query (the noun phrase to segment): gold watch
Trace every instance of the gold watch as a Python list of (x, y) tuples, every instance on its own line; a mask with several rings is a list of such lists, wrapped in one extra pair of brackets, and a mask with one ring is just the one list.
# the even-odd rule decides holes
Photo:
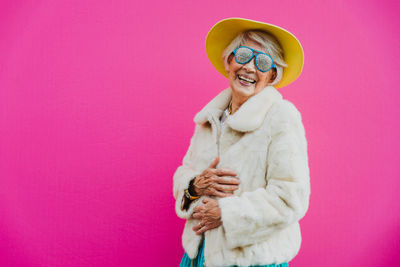
[(189, 185), (188, 189), (185, 189), (184, 192), (185, 195), (188, 199), (193, 200), (200, 198), (200, 196), (192, 196), (189, 191), (190, 186), (194, 185), (193, 184), (194, 179), (192, 179), (189, 184)]

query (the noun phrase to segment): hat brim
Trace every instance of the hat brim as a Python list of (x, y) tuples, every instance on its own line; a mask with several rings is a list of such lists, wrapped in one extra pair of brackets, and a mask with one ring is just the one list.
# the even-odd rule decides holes
[(222, 54), (224, 50), (238, 34), (248, 30), (261, 30), (272, 34), (278, 41), (283, 49), (284, 59), (288, 66), (287, 68), (284, 68), (283, 76), (280, 82), (274, 86), (277, 89), (288, 85), (294, 81), (300, 76), (304, 62), (304, 54), (302, 46), (296, 37), (286, 30), (277, 26), (271, 24), (240, 18), (230, 18), (219, 21), (215, 24), (208, 33), (206, 39), (206, 49), (207, 55), (212, 64), (220, 73), (226, 77), (228, 77), (222, 58)]

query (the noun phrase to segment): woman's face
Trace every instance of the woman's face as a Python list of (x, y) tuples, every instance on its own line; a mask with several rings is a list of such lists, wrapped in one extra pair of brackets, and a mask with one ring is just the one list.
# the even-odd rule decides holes
[[(240, 97), (246, 98), (246, 99), (256, 94), (265, 88), (268, 84), (274, 80), (275, 74), (275, 70), (271, 68), (268, 72), (263, 72), (259, 71), (255, 65), (254, 58), (246, 64), (241, 64), (237, 63), (235, 59), (233, 54), (231, 54), (228, 60), (227, 70), (229, 82), (233, 93)], [(265, 51), (260, 44), (254, 41), (250, 40), (243, 44), (243, 46), (247, 46), (256, 50), (261, 51), (265, 53)]]

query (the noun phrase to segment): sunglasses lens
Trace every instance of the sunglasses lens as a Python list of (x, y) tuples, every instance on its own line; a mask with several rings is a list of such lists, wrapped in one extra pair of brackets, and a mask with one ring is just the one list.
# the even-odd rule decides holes
[(267, 71), (272, 67), (273, 63), (272, 59), (268, 56), (264, 54), (259, 54), (256, 58), (256, 64), (258, 68), (262, 71)]
[(244, 47), (239, 47), (236, 51), (235, 57), (237, 62), (241, 64), (247, 63), (252, 57), (253, 55), (253, 51), (248, 48)]

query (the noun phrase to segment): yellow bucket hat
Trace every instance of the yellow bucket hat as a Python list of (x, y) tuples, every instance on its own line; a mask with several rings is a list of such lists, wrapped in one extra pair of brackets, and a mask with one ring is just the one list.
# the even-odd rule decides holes
[(206, 51), (209, 59), (214, 66), (220, 73), (226, 77), (228, 77), (222, 58), (222, 54), (224, 50), (238, 34), (248, 30), (261, 30), (272, 34), (278, 41), (283, 49), (284, 59), (288, 66), (283, 72), (283, 76), (280, 82), (274, 86), (277, 89), (288, 85), (297, 79), (301, 73), (304, 62), (304, 55), (302, 46), (296, 37), (288, 31), (275, 25), (242, 18), (230, 18), (219, 21), (215, 24), (208, 33), (206, 39)]

